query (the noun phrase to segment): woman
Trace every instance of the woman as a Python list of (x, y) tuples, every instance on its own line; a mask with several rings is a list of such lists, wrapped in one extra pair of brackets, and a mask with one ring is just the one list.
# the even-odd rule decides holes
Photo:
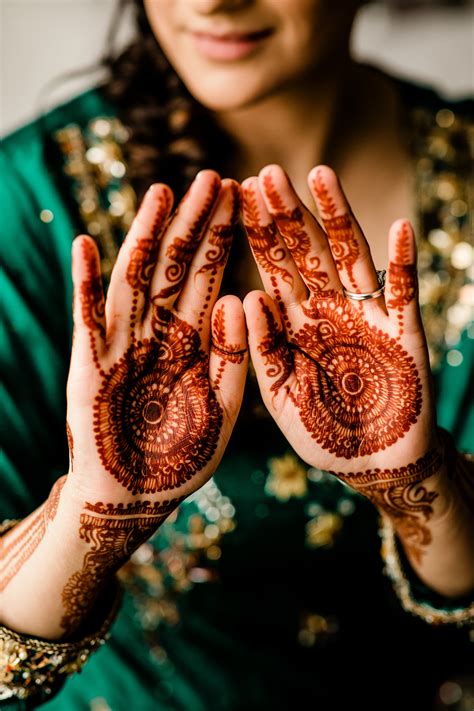
[[(417, 307), (414, 237), (407, 215), (433, 231), (433, 205), (413, 204), (413, 162), (406, 143), (417, 102), (426, 110), (419, 116), (418, 179), (437, 181), (438, 164), (427, 160), (420, 140), (444, 142), (443, 171), (451, 160), (463, 175), (454, 150), (465, 138), (462, 105), (459, 116), (432, 96), (350, 62), (347, 43), (358, 2), (232, 0), (153, 3), (136, 3), (140, 39), (111, 65), (111, 80), (6, 140), (4, 222), (15, 236), (8, 253), (12, 403), (4, 421), (11, 437), (3, 514), (27, 516), (3, 535), (2, 599), (4, 694), (12, 708), (21, 707), (21, 696), (45, 700), (103, 639), (120, 603), (114, 576), (118, 568), (126, 593), (109, 641), (45, 708), (226, 709), (299, 706), (306, 702), (333, 709), (351, 701), (367, 708), (400, 708), (417, 677), (409, 698), (413, 708), (431, 708), (435, 687), (452, 672), (462, 673), (467, 655), (466, 633), (455, 626), (469, 621), (472, 586), (472, 504), (468, 466), (447, 434), (436, 429), (426, 349)], [(467, 417), (462, 411), (464, 367), (458, 366), (456, 399), (446, 367), (438, 375), (440, 422), (456, 431), (458, 448), (466, 447)], [(74, 333), (67, 399), (69, 475), (58, 445), (66, 405), (62, 398), (68, 364), (69, 254), (71, 237), (81, 222), (92, 236), (73, 242)], [(251, 391), (233, 433), (244, 387), (249, 351), (268, 417)], [(402, 603), (392, 596), (383, 579), (377, 532), (378, 511), (383, 512), (386, 560)], [(105, 302), (99, 272), (110, 273), (120, 239), (134, 213), (133, 187), (140, 198), (151, 183), (116, 261)], [(334, 165), (368, 238), (366, 242), (333, 171), (320, 163)], [(443, 235), (463, 234), (452, 208)], [(253, 259), (238, 228), (241, 203)], [(234, 234), (235, 238), (222, 299), (217, 297)], [(430, 341), (434, 360), (446, 347), (439, 335)], [(385, 294), (375, 267), (389, 263)], [(175, 213), (170, 185), (177, 199), (190, 187)], [(457, 298), (463, 281), (456, 270)]]

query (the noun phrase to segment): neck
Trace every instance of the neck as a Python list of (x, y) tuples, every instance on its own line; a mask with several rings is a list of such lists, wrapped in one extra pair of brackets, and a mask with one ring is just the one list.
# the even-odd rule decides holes
[(287, 87), (249, 107), (218, 113), (217, 119), (222, 128), (230, 135), (236, 148), (237, 159), (232, 166), (233, 177), (239, 180), (258, 173), (266, 164), (275, 163), (282, 165), (291, 177), (297, 190), (310, 202), (309, 192), (304, 178), (313, 166), (326, 160), (326, 150), (333, 122), (336, 116), (341, 92), (347, 73), (347, 62), (330, 74), (319, 72), (318, 77), (307, 77), (298, 85)]

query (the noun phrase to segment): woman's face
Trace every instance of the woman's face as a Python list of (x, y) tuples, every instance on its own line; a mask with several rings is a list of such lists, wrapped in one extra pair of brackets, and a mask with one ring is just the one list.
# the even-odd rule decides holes
[(163, 50), (189, 90), (199, 102), (213, 110), (224, 111), (248, 106), (297, 82), (305, 81), (316, 72), (327, 72), (346, 55), (350, 28), (359, 0), (143, 0), (152, 29)]

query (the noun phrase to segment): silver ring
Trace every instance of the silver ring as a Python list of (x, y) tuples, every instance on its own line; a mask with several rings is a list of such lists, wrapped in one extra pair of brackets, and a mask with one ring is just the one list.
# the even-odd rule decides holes
[(356, 301), (363, 301), (371, 299), (375, 299), (379, 297), (384, 293), (385, 285), (386, 270), (377, 270), (377, 279), (380, 286), (377, 290), (367, 293), (352, 292), (347, 290), (343, 288), (344, 295), (350, 299)]

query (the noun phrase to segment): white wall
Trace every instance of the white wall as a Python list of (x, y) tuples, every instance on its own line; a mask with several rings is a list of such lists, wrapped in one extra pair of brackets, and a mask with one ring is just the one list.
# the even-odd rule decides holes
[[(115, 0), (0, 0), (0, 132), (4, 133), (28, 120), (46, 103), (41, 93), (48, 81), (63, 73), (94, 62), (99, 57)], [(364, 7), (358, 20), (354, 37), (354, 48), (357, 56), (381, 65), (399, 74), (430, 83), (451, 94), (464, 94), (472, 91), (473, 81), (473, 20), (472, 9), (426, 9), (401, 13), (376, 5)], [(68, 82), (49, 94), (46, 105), (60, 101), (89, 86), (94, 81), (90, 74), (82, 79)], [(125, 23), (121, 35), (122, 42), (130, 35), (130, 28)]]

